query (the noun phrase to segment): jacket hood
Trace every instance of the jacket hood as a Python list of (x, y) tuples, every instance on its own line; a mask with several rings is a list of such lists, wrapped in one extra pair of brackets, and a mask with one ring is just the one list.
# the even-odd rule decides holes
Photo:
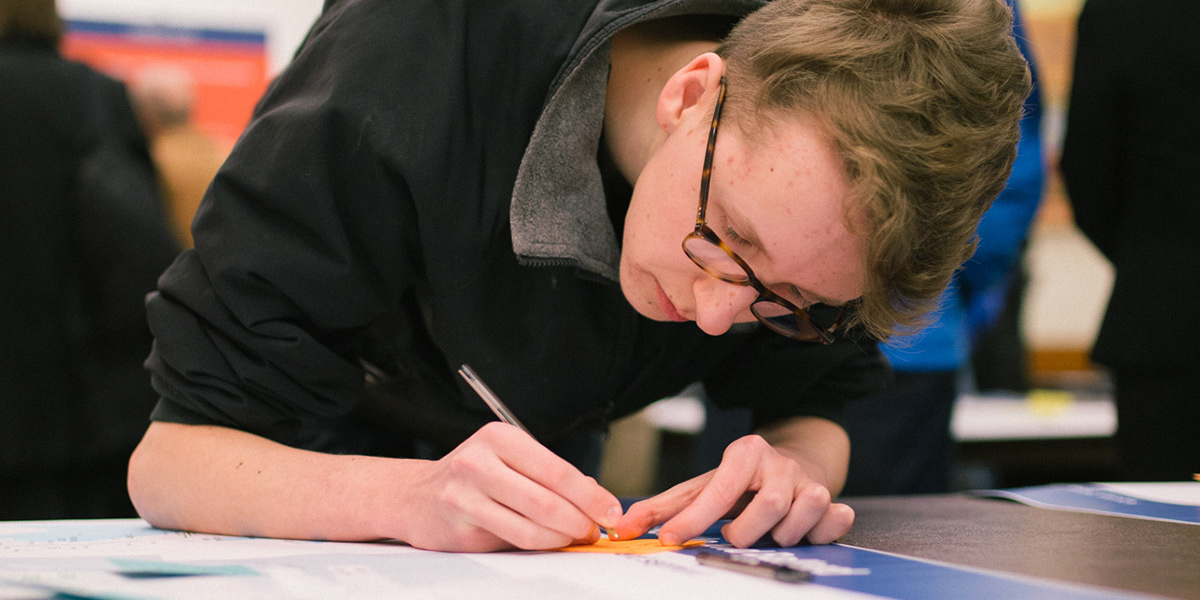
[(611, 0), (600, 2), (584, 28), (550, 90), (518, 171), (510, 207), (513, 249), (522, 262), (570, 262), (587, 271), (616, 282), (619, 278), (620, 243), (607, 213), (601, 174), (596, 158), (603, 126), (604, 102), (609, 71), (611, 38), (618, 31), (640, 21), (683, 15), (706, 14), (741, 17), (766, 4), (763, 0), (661, 0), (649, 3), (635, 0)]

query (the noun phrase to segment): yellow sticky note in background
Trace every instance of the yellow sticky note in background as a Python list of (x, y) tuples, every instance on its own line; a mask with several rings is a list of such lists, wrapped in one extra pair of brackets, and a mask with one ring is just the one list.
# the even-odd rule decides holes
[(1026, 400), (1029, 408), (1034, 415), (1046, 418), (1062, 416), (1070, 407), (1075, 397), (1069, 392), (1054, 390), (1036, 389), (1028, 393)]

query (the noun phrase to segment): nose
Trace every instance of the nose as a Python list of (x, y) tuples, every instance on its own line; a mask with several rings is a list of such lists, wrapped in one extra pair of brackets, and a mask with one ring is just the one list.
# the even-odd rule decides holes
[(745, 322), (755, 319), (749, 308), (759, 295), (754, 288), (725, 282), (707, 275), (694, 282), (693, 291), (696, 302), (696, 324), (708, 335), (720, 335), (725, 333), (734, 322)]

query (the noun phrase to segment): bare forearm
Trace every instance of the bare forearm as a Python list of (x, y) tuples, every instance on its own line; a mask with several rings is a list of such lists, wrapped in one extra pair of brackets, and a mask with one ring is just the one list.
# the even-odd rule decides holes
[(336, 456), (291, 448), (248, 433), (222, 427), (153, 423), (131, 461), (129, 475), (130, 496), (142, 517), (159, 527), (229, 534), (285, 538), (344, 540), (366, 540), (386, 537), (375, 516), (390, 513), (375, 506), (383, 497), (399, 503), (400, 499), (382, 489), (420, 465), (412, 461), (353, 456)]
[(250, 434), (229, 428), (153, 423), (130, 462), (130, 495), (141, 516), (158, 527), (264, 537), (360, 541), (389, 538), (401, 540), (424, 549), (476, 552), (516, 548), (547, 549), (599, 538), (597, 523), (614, 526), (622, 511), (615, 497), (518, 427), (498, 422), (486, 425), (446, 456), (436, 461), (329, 455), (290, 448)]
[(800, 417), (772, 424), (757, 432), (778, 451), (796, 460), (808, 473), (810, 477), (826, 486), (832, 495), (836, 496), (844, 486), (848, 467), (850, 447), (849, 438), (841, 427), (829, 420), (813, 417)]

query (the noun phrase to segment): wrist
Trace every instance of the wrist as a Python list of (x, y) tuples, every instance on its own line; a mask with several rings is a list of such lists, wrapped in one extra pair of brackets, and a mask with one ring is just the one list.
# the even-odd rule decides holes
[(429, 467), (430, 461), (361, 456), (338, 456), (339, 461), (329, 482), (330, 513), (327, 517), (345, 526), (348, 537), (359, 540), (407, 539), (411, 525), (411, 515), (418, 511), (412, 510), (421, 500), (415, 497), (420, 488), (421, 473)]
[(815, 417), (801, 417), (770, 425), (763, 429), (761, 434), (777, 452), (795, 461), (809, 478), (827, 488), (832, 496), (838, 495), (844, 485), (849, 463), (849, 439), (843, 428), (832, 421)]

